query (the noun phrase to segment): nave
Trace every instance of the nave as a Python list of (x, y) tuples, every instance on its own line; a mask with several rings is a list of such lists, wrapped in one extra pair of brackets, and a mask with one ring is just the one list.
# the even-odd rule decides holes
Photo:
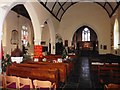
[[(69, 60), (69, 62), (58, 63), (42, 62), (34, 62), (30, 61), (24, 62), (20, 64), (14, 63), (10, 66), (7, 68), (7, 72), (6, 75), (11, 76), (16, 76), (19, 78), (23, 77), (24, 78), (28, 77), (33, 81), (36, 79), (44, 81), (48, 80), (51, 82), (56, 84), (56, 90), (64, 90), (68, 89), (79, 90), (99, 90), (97, 89), (104, 90), (110, 90), (108, 89), (104, 89), (110, 84), (114, 85), (118, 85), (117, 89), (119, 90), (120, 88), (118, 88), (120, 83), (120, 70), (119, 61), (119, 57), (111, 55), (102, 55), (100, 55), (96, 57), (88, 56), (80, 56), (76, 58), (74, 58), (72, 64)], [(111, 60), (107, 60), (108, 56), (110, 57), (110, 56), (112, 57), (108, 59), (114, 59), (114, 63), (113, 60), (111, 63)], [(47, 58), (49, 57), (49, 60), (53, 58), (54, 57), (56, 56), (47, 56)], [(103, 62), (102, 59), (102, 58), (104, 58)], [(117, 62), (115, 62), (116, 61), (117, 59)], [(57, 55), (56, 57), (58, 57)], [(59, 73), (59, 77), (58, 75)], [(116, 90), (116, 86), (115, 89)], [(113, 88), (112, 90), (114, 90)], [(108, 61), (105, 61), (106, 60)]]
[(75, 66), (73, 70), (70, 74), (70, 75), (67, 80), (67, 81), (64, 86), (63, 89), (64, 90), (71, 88), (74, 90), (120, 90), (120, 61), (119, 63), (120, 57), (118, 56), (116, 56), (111, 54), (107, 54), (105, 55), (99, 55), (93, 56), (95, 55), (90, 56), (92, 55), (86, 56), (81, 56), (76, 59), (76, 62), (74, 66)]
[[(65, 82), (60, 84), (60, 82), (57, 88), (55, 89), (60, 90), (62, 89), (63, 90), (69, 89), (78, 90), (84, 90), (88, 89), (88, 90), (93, 88), (91, 77), (90, 70), (90, 65), (89, 58), (87, 57), (76, 57), (78, 58), (74, 58), (74, 66), (72, 70), (68, 76), (67, 76), (65, 81), (63, 81)], [(43, 69), (39, 69), (38, 68), (38, 67), (43, 68), (44, 68), (44, 70), (45, 71), (46, 71), (45, 68), (46, 67), (41, 66), (42, 64), (42, 61), (41, 63), (39, 62), (37, 63), (28, 62), (26, 63), (18, 64), (14, 64), (8, 68), (7, 75), (13, 75), (21, 77), (28, 77), (34, 80), (36, 76), (35, 75), (34, 73), (36, 72), (36, 75), (39, 75), (39, 78), (42, 77), (39, 73), (40, 73), (44, 74), (43, 72)], [(43, 76), (45, 77), (43, 78), (48, 77), (48, 75), (52, 75), (54, 75), (49, 73), (51, 72), (47, 73), (47, 72), (45, 73), (46, 74), (48, 74)], [(38, 69), (39, 70), (35, 70), (37, 71), (34, 70), (35, 68)], [(47, 63), (43, 63), (45, 65), (45, 64), (47, 65)], [(52, 80), (56, 80), (54, 79), (52, 78)], [(34, 75), (30, 74), (33, 73)], [(60, 73), (62, 73), (61, 70)], [(50, 67), (51, 65), (49, 64)], [(39, 63), (39, 67), (38, 65)], [(30, 70), (31, 68), (31, 72)], [(39, 71), (41, 70), (42, 70), (42, 71)], [(51, 80), (50, 78), (49, 80)], [(37, 66), (34, 66), (35, 65)], [(47, 67), (49, 66), (46, 66)]]
[(80, 57), (76, 59), (76, 62), (74, 66), (75, 66), (73, 71), (71, 72), (69, 77), (68, 78), (68, 79), (63, 88), (63, 90), (65, 90), (69, 88), (75, 90), (84, 90), (88, 89), (86, 90), (92, 89), (92, 83), (90, 71), (89, 61), (88, 57)]

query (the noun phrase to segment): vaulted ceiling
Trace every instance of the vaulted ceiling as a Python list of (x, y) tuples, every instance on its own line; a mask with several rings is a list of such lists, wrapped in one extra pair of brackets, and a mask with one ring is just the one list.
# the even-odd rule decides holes
[(31, 20), (29, 15), (23, 4), (18, 4), (20, 5), (17, 5), (10, 10), (14, 11), (19, 14)]
[[(68, 8), (77, 3), (85, 2), (89, 2), (94, 3), (100, 5), (104, 10), (105, 8), (105, 10), (108, 14), (110, 18), (115, 12), (119, 6), (120, 5), (120, 1), (118, 0), (119, 1), (115, 0), (111, 0), (113, 2), (109, 2), (110, 0), (98, 0), (101, 1), (102, 2), (93, 2), (93, 0), (65, 0), (61, 0), (63, 2), (60, 2), (60, 0), (58, 1), (59, 0), (52, 0), (53, 1), (55, 2), (51, 2), (51, 0), (45, 0), (39, 0), (40, 3), (53, 15), (56, 19), (60, 21), (63, 15), (66, 11)], [(96, 0), (94, 0), (94, 1), (98, 1)]]
[[(102, 2), (93, 2), (93, 0), (43, 0), (38, 0), (40, 4), (42, 4), (55, 18), (59, 21), (61, 21), (61, 19), (64, 14), (68, 8), (77, 3), (86, 2), (94, 3), (100, 5), (107, 13), (110, 18), (115, 12), (118, 8), (120, 4), (120, 1), (118, 0), (119, 1), (115, 0), (111, 0), (112, 1), (115, 1), (113, 2), (109, 2), (110, 0), (99, 0), (100, 1)], [(18, 13), (19, 14), (20, 14), (30, 19), (29, 15), (26, 10), (24, 6), (22, 5), (18, 5), (16, 6), (12, 9), (12, 10)], [(96, 0), (94, 0), (94, 1), (98, 1)]]

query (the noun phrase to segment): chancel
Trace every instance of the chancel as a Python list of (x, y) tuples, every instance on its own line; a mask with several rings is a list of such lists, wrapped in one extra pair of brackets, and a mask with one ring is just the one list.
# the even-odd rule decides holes
[(36, 0), (32, 1), (26, 0), (20, 2), (16, 0), (8, 2), (9, 1), (4, 0), (4, 2), (0, 1), (0, 63), (0, 89), (33, 89), (64, 90), (68, 89), (79, 90), (120, 90), (120, 27), (120, 0), (114, 0), (111, 2), (108, 0), (97, 1), (89, 0), (75, 0), (53, 0), (55, 1), (47, 0)]

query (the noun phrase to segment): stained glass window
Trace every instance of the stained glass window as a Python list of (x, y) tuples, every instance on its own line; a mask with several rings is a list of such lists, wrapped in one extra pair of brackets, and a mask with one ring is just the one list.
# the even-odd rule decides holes
[(28, 28), (26, 26), (22, 26), (21, 35), (22, 45), (23, 43), (26, 47), (28, 43)]

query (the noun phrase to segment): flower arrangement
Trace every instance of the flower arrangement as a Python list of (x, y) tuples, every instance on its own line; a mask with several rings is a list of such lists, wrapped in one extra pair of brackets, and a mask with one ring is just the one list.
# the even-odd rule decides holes
[(8, 54), (7, 53), (5, 59), (3, 56), (2, 61), (2, 71), (5, 72), (6, 72), (6, 69), (9, 64), (10, 66), (12, 62), (11, 61), (11, 56)]

